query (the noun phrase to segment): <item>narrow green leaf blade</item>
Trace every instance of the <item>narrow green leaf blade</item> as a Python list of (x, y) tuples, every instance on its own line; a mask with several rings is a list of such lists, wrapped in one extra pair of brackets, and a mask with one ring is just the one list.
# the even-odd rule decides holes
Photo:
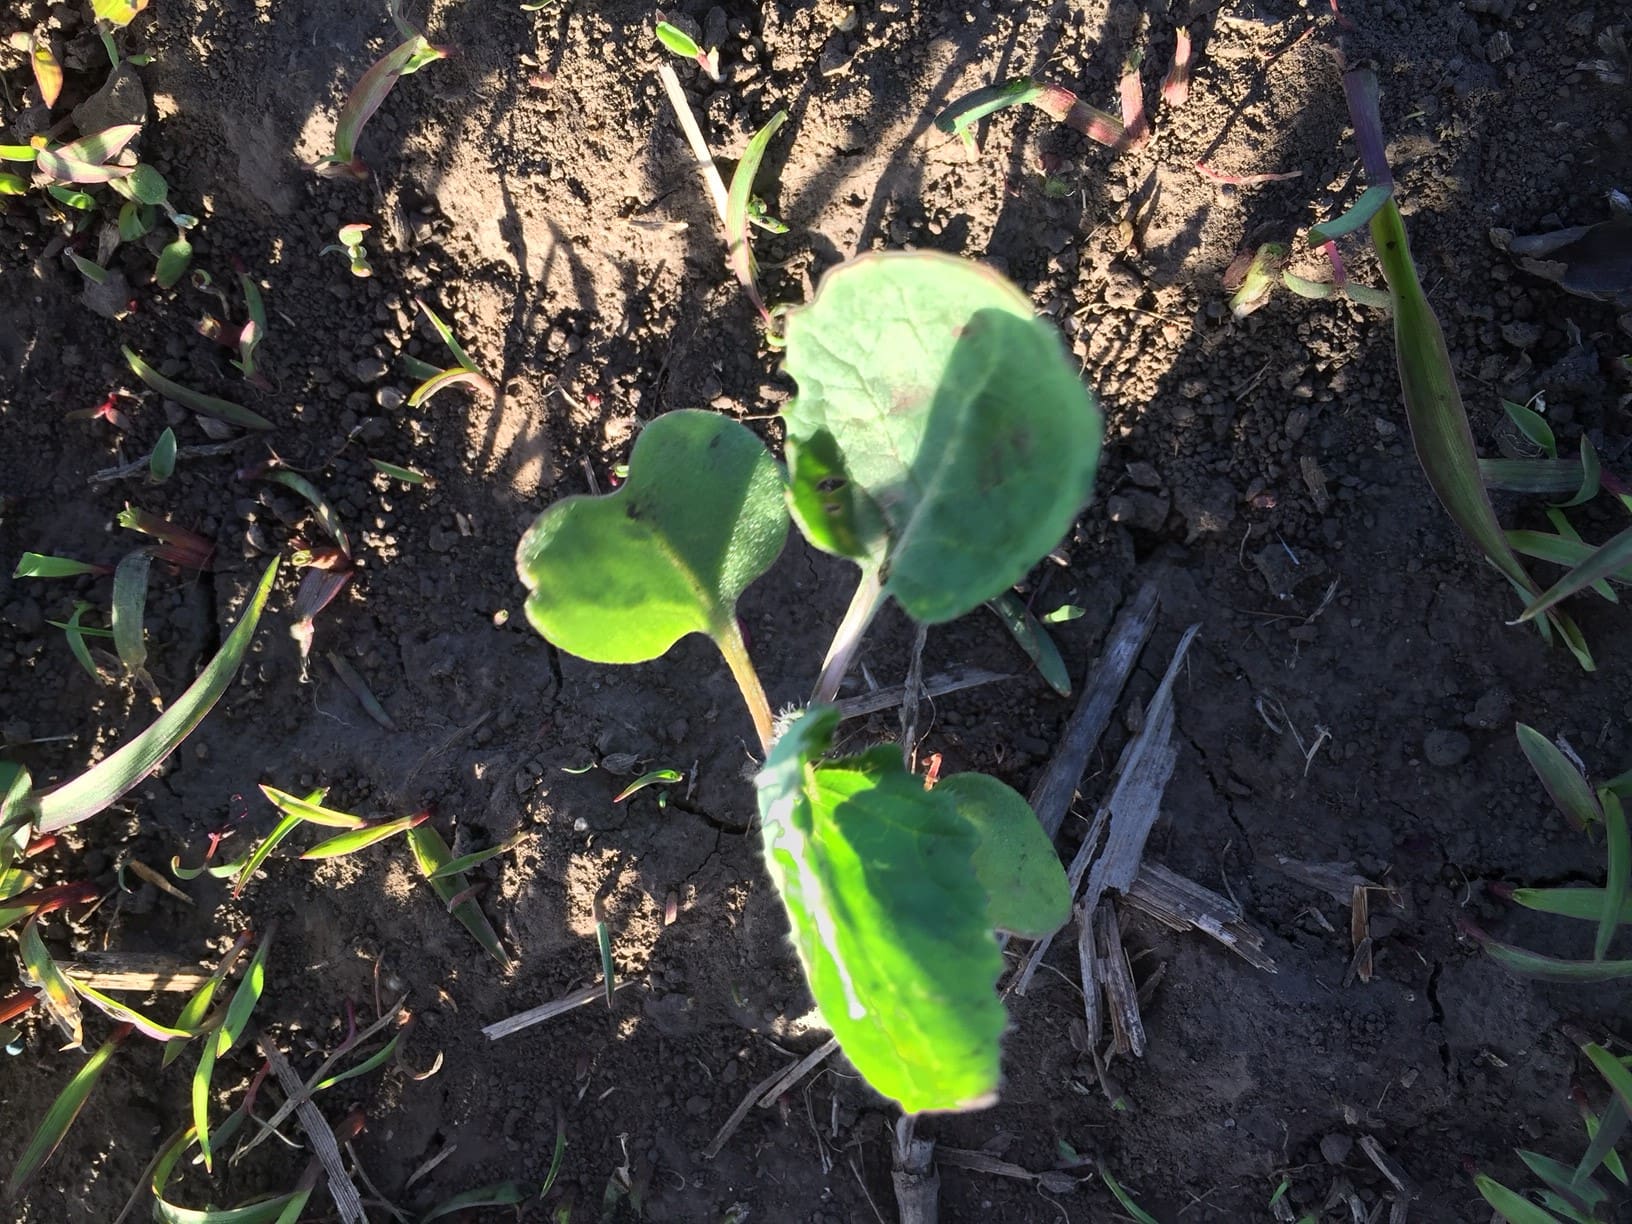
[[(252, 939), (252, 932), (243, 932), (204, 983), (191, 995), (178, 1016), (176, 1023), (177, 1028), (196, 1035), (207, 1015), (216, 993)], [(167, 1042), (161, 1065), (167, 1066), (178, 1056), (190, 1038), (183, 1038)]]
[(1561, 601), (1595, 582), (1612, 576), (1632, 564), (1632, 528), (1627, 528), (1594, 551), (1590, 557), (1530, 603), (1518, 619), (1528, 621), (1552, 608)]
[(69, 619), (62, 627), (70, 649), (75, 658), (90, 677), (96, 682), (101, 683), (103, 678), (90, 653), (85, 641), (86, 631), (81, 622), (84, 613), (92, 608), (86, 601), (77, 601), (74, 610)]
[(1478, 462), (1482, 479), (1488, 489), (1535, 494), (1564, 494), (1579, 489), (1583, 482), (1582, 467), (1577, 461), (1552, 459), (1495, 459), (1481, 458)]
[[(800, 390), (783, 411), (794, 479), (804, 479), (798, 454), (811, 446), (828, 450), (840, 470), (824, 483), (852, 482), (874, 506), (880, 529), (846, 555), (869, 568), (886, 561), (886, 589), (916, 621), (949, 621), (1010, 588), (1064, 536), (1089, 494), (1099, 458), (1101, 416), (1052, 326), (1037, 318), (1028, 299), (996, 273), (975, 264), (939, 254), (895, 252), (865, 255), (827, 274), (813, 302), (787, 315), (787, 368)], [(827, 501), (821, 490), (796, 490), (791, 504), (803, 530), (819, 548), (832, 544), (831, 532), (806, 522), (807, 506)]]
[(1352, 233), (1367, 225), (1393, 197), (1393, 183), (1372, 185), (1361, 194), (1347, 212), (1334, 220), (1312, 227), (1308, 233), (1308, 242), (1315, 247)]
[(83, 1036), (82, 1018), (77, 996), (72, 984), (51, 956), (38, 933), (38, 919), (32, 916), (23, 928), (19, 942), (20, 955), (29, 980), (42, 991), (40, 1001), (47, 1013), (64, 1033), (70, 1046), (80, 1046)]
[(326, 827), (345, 829), (359, 829), (366, 823), (361, 817), (321, 806), (320, 801), (324, 792), (313, 792), (317, 797), (299, 798), (266, 784), (261, 784), (259, 788), (268, 800), (281, 811), (300, 820)]
[(765, 861), (789, 916), (793, 938), (818, 1008), (846, 1055), (873, 1087), (911, 1112), (975, 1108), (990, 1101), (997, 1090), (1004, 1011), (994, 992), (1001, 961), (989, 921), (987, 900), (972, 867), (979, 838), (949, 796), (924, 790), (920, 779), (905, 771), (898, 748), (887, 746), (844, 760), (822, 761), (839, 719), (835, 708), (822, 706), (802, 713), (783, 734), (757, 778)]
[(106, 572), (105, 567), (61, 557), (23, 552), (12, 574), (12, 578), (59, 578)]
[(218, 419), (250, 429), (269, 430), (274, 427), (271, 422), (250, 410), (232, 402), (191, 390), (162, 375), (128, 347), (121, 347), (128, 365), (141, 381), (151, 389), (202, 415)]
[(80, 1113), (114, 1053), (130, 1031), (121, 1027), (106, 1041), (74, 1076), (55, 1100), (14, 1167), (7, 1184), (7, 1197), (14, 1197), (27, 1180), (51, 1157)]
[[(440, 899), (446, 904), (469, 890), (468, 881), (462, 876), (449, 876), (439, 872), (452, 861), (451, 849), (433, 825), (427, 823), (409, 829), (408, 836), (417, 864)], [(466, 899), (453, 908), (454, 915), (490, 955), (504, 968), (509, 968), (511, 963), (490, 923), (473, 899)]]
[(1601, 487), (1601, 462), (1589, 438), (1583, 435), (1580, 443), (1579, 488), (1571, 499), (1557, 504), (1560, 509), (1567, 509), (1585, 504), (1597, 496)]
[(675, 784), (683, 781), (683, 775), (680, 771), (668, 768), (647, 772), (634, 780), (614, 797), (613, 802), (618, 803), (641, 790), (653, 785), (665, 783)]
[(431, 1221), (475, 1208), (488, 1207), (518, 1206), (534, 1196), (536, 1191), (526, 1183), (507, 1181), (460, 1193), (433, 1208), (420, 1218), (419, 1224), (427, 1224)]
[(1515, 728), (1520, 747), (1555, 804), (1578, 829), (1603, 822), (1603, 813), (1591, 787), (1578, 769), (1554, 744), (1538, 731), (1520, 722)]
[(644, 429), (634, 447), (628, 481), (606, 497), (572, 496), (548, 508), (526, 532), (517, 550), (518, 574), (529, 591), (525, 606), (532, 627), (559, 648), (597, 663), (636, 663), (660, 657), (680, 638), (696, 631), (720, 640), (735, 632), (735, 604), (742, 591), (769, 568), (783, 548), (787, 527), (779, 468), (757, 437), (742, 424), (716, 413), (685, 410), (663, 414)]
[(352, 555), (351, 541), (336, 512), (325, 496), (306, 477), (287, 469), (279, 468), (265, 474), (264, 479), (270, 482), (277, 483), (297, 494), (311, 506), (320, 524), (348, 558)]
[(1603, 789), (1598, 796), (1603, 810), (1608, 868), (1604, 903), (1595, 941), (1594, 960), (1603, 961), (1607, 955), (1623, 912), (1629, 901), (1628, 889), (1632, 879), (1632, 842), (1629, 838), (1628, 823), (1619, 799), (1611, 790)]
[(1607, 960), (1577, 961), (1552, 957), (1500, 942), (1481, 931), (1470, 931), (1494, 960), (1517, 976), (1553, 981), (1581, 983), (1603, 982), (1632, 977), (1632, 960), (1611, 961)]
[(155, 444), (149, 459), (150, 483), (161, 483), (168, 479), (174, 472), (177, 456), (177, 440), (172, 428), (166, 427)]
[(1474, 1175), (1474, 1184), (1488, 1204), (1510, 1224), (1564, 1224), (1557, 1217), (1483, 1173)]
[[(1514, 889), (1510, 897), (1515, 903), (1538, 912), (1588, 921), (1599, 921), (1603, 915), (1608, 894), (1605, 889), (1588, 887), (1562, 887), (1545, 889), (1525, 888)], [(1621, 924), (1632, 924), (1632, 898), (1625, 898), (1622, 903), (1617, 920)]]
[(302, 860), (312, 860), (342, 857), (365, 849), (415, 827), (429, 818), (429, 811), (422, 811), (414, 815), (390, 820), (348, 831), (319, 843), (302, 854)]
[(1051, 688), (1062, 696), (1069, 696), (1071, 691), (1070, 678), (1056, 644), (1041, 623), (1012, 592), (1006, 592), (986, 603), (1005, 626)]
[(226, 1054), (240, 1041), (247, 1030), (252, 1013), (264, 990), (266, 961), (272, 941), (273, 928), (269, 928), (264, 935), (229, 1003), (220, 1027), (211, 1042), (218, 1058)]
[(185, 234), (178, 233), (177, 237), (163, 248), (157, 261), (154, 277), (155, 281), (161, 288), (168, 289), (173, 288), (185, 274), (192, 260), (193, 248)]
[(779, 110), (750, 140), (733, 174), (728, 193), (723, 225), (728, 248), (728, 264), (760, 315), (769, 323), (770, 315), (757, 284), (757, 266), (751, 247), (748, 213), (756, 175), (772, 138), (788, 118), (787, 111)]
[(39, 798), (36, 828), (42, 833), (59, 831), (99, 813), (134, 788), (165, 760), (206, 715), (227, 688), (249, 646), (275, 579), (279, 560), (271, 560), (239, 622), (210, 663), (188, 689), (143, 732), (78, 777)]
[(525, 833), (517, 833), (500, 844), (455, 858), (435, 870), (430, 878), (435, 879), (444, 879), (454, 876), (458, 876), (492, 858), (507, 853), (521, 843), (525, 837)]
[(461, 369), (479, 374), (479, 368), (458, 340), (452, 329), (423, 299), (416, 297), (414, 302), (424, 313), (444, 345), (452, 355)]
[(692, 60), (702, 54), (701, 49), (695, 41), (681, 29), (665, 21), (660, 21), (655, 24), (654, 33), (659, 42), (672, 53)]

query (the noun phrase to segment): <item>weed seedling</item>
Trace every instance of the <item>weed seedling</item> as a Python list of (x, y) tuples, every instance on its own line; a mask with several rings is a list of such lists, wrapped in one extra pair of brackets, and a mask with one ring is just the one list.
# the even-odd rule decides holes
[(717, 48), (704, 52), (692, 37), (683, 30), (663, 19), (660, 14), (653, 30), (657, 39), (667, 50), (680, 57), (694, 61), (715, 83), (721, 80), (718, 68), (719, 53)]
[(365, 223), (350, 223), (340, 227), (337, 233), (338, 243), (325, 246), (320, 252), (320, 257), (336, 250), (346, 255), (352, 275), (359, 278), (372, 277), (373, 271), (363, 244), (364, 235), (373, 227)]
[(447, 57), (450, 49), (432, 44), (404, 20), (396, 0), (391, 0), (389, 7), (392, 18), (405, 40), (370, 67), (347, 98), (337, 121), (333, 152), (320, 159), (313, 167), (324, 176), (347, 176), (361, 180), (369, 178), (370, 169), (357, 152), (357, 144), (366, 125), (401, 78), (413, 74), (428, 64)]
[(492, 397), (495, 393), (494, 384), (478, 368), (446, 322), (421, 299), (415, 297), (415, 303), (425, 315), (445, 347), (455, 359), (455, 365), (447, 368), (438, 368), (422, 362), (424, 379), (409, 396), (407, 401), (408, 407), (418, 407), (440, 391), (456, 385), (468, 385)]
[[(863, 1077), (909, 1112), (978, 1107), (996, 1097), (1005, 1014), (994, 988), (1002, 965), (994, 930), (1040, 937), (1069, 916), (1069, 890), (1057, 856), (1024, 798), (999, 781), (979, 774), (953, 775), (927, 791), (892, 744), (841, 757), (832, 753), (839, 713), (832, 703), (874, 616), (888, 598), (923, 625), (950, 621), (1003, 594), (1059, 541), (1088, 497), (1099, 454), (1100, 416), (1053, 332), (1018, 291), (992, 272), (945, 256), (900, 253), (865, 256), (829, 274), (813, 302), (786, 316), (787, 367), (800, 392), (781, 412), (787, 434), (785, 471), (744, 425), (716, 414), (676, 410), (651, 421), (635, 443), (627, 481), (609, 496), (573, 496), (547, 509), (524, 536), (516, 555), (530, 624), (559, 648), (598, 663), (654, 660), (691, 632), (711, 637), (740, 688), (766, 759), (756, 782), (766, 865), (784, 903), (803, 968), (823, 1018)], [(853, 560), (862, 572), (806, 709), (775, 719), (735, 612), (741, 593), (768, 570), (782, 549), (791, 519), (816, 548)]]

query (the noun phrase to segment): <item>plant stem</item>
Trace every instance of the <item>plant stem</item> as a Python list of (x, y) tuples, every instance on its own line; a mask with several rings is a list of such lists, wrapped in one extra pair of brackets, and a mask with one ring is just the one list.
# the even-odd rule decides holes
[(750, 657), (739, 626), (733, 618), (726, 630), (715, 640), (741, 692), (755, 725), (763, 753), (769, 754), (774, 737), (774, 722), (771, 710), (763, 685)]
[(879, 566), (863, 569), (861, 580), (828, 650), (812, 699), (812, 704), (831, 702), (836, 697), (839, 687), (852, 664), (866, 630), (884, 601)]

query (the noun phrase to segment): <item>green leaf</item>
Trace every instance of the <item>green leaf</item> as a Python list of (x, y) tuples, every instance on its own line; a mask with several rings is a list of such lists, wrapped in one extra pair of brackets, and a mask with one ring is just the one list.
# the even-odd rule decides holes
[(1546, 418), (1529, 407), (1503, 399), (1502, 404), (1504, 412), (1525, 437), (1551, 459), (1557, 459), (1558, 451), (1555, 436)]
[[(461, 875), (447, 875), (442, 872), (453, 860), (451, 849), (433, 825), (427, 823), (408, 830), (408, 836), (417, 864), (439, 898), (446, 904), (470, 890), (468, 880)], [(454, 906), (452, 912), (488, 953), (504, 968), (509, 968), (511, 962), (491, 925), (474, 900), (467, 898)]]
[(771, 566), (783, 547), (787, 526), (778, 467), (755, 435), (743, 425), (713, 412), (677, 411), (660, 416), (643, 430), (634, 447), (628, 481), (610, 496), (572, 496), (548, 508), (525, 533), (517, 552), (518, 573), (529, 591), (524, 608), (533, 627), (557, 647), (596, 663), (635, 663), (661, 657), (679, 638), (698, 631), (723, 642), (736, 633), (735, 603), (744, 589)]
[(402, 76), (411, 74), (427, 63), (445, 57), (445, 51), (430, 44), (423, 36), (415, 35), (390, 51), (368, 69), (348, 97), (337, 120), (334, 152), (321, 160), (320, 166), (331, 168), (326, 172), (347, 174), (365, 179), (369, 171), (357, 155), (356, 146), (364, 128)]
[(150, 483), (162, 483), (174, 473), (177, 455), (177, 441), (172, 428), (166, 426), (149, 457)]
[(0, 173), (0, 196), (20, 196), (26, 194), (29, 185), (27, 180), (15, 174), (9, 173)]
[(1516, 1153), (1534, 1175), (1559, 1195), (1576, 1200), (1581, 1210), (1589, 1212), (1607, 1199), (1607, 1192), (1599, 1185), (1589, 1179), (1575, 1180), (1573, 1168), (1540, 1153), (1525, 1149), (1517, 1149)]
[(305, 798), (299, 798), (266, 784), (260, 784), (259, 788), (267, 799), (281, 811), (298, 819), (325, 827), (345, 829), (359, 829), (366, 823), (361, 817), (321, 806), (325, 792), (317, 791)]
[(1585, 1122), (1590, 1141), (1574, 1173), (1574, 1180), (1579, 1181), (1591, 1177), (1601, 1165), (1625, 1186), (1628, 1182), (1626, 1167), (1615, 1148), (1628, 1129), (1632, 1101), (1614, 1097), (1607, 1104), (1603, 1114), (1596, 1118), (1587, 1110)]
[(1627, 820), (1619, 800), (1612, 791), (1603, 788), (1598, 795), (1603, 810), (1608, 864), (1605, 900), (1595, 940), (1594, 959), (1601, 962), (1607, 955), (1623, 910), (1629, 901), (1628, 888), (1632, 880), (1632, 843), (1629, 839)]
[(785, 110), (779, 110), (750, 140), (732, 176), (722, 223), (728, 247), (728, 263), (753, 304), (769, 325), (771, 317), (757, 285), (757, 264), (752, 251), (749, 233), (749, 206), (753, 196), (754, 180), (771, 140), (789, 116)]
[(1242, 282), (1228, 302), (1233, 317), (1238, 320), (1245, 318), (1267, 302), (1272, 294), (1289, 249), (1281, 243), (1264, 243), (1257, 248), (1242, 278)]
[(23, 927), (19, 941), (19, 952), (29, 980), (41, 990), (41, 1003), (47, 1013), (64, 1033), (70, 1046), (80, 1046), (83, 1035), (81, 1011), (73, 985), (50, 955), (38, 932), (38, 917), (31, 917)]
[(369, 1073), (385, 1063), (395, 1053), (403, 1033), (399, 1031), (391, 1037), (384, 1047), (363, 1061), (352, 1067), (328, 1077), (321, 1081), (313, 1087), (314, 1092), (325, 1090), (340, 1083)]
[(1474, 934), (1485, 950), (1492, 958), (1515, 975), (1542, 980), (1581, 983), (1612, 981), (1632, 977), (1632, 960), (1610, 961), (1606, 960), (1574, 961), (1548, 956), (1497, 941), (1482, 932), (1469, 932)]
[(439, 337), (454, 358), (462, 370), (479, 373), (479, 368), (459, 342), (450, 326), (421, 298), (415, 297), (415, 303), (424, 313)]
[(313, 509), (320, 524), (349, 559), (352, 551), (350, 540), (336, 512), (321, 492), (305, 477), (288, 469), (278, 468), (264, 474), (263, 479), (286, 487), (304, 499)]
[(1078, 605), (1066, 604), (1042, 615), (1040, 619), (1043, 623), (1048, 624), (1066, 623), (1080, 618), (1085, 615), (1086, 609)]
[(987, 606), (997, 615), (1052, 689), (1062, 696), (1069, 696), (1071, 691), (1069, 674), (1056, 645), (1041, 623), (1012, 592), (1007, 592), (987, 602)]
[(427, 1224), (431, 1221), (460, 1212), (480, 1207), (518, 1206), (536, 1195), (536, 1189), (525, 1183), (513, 1181), (507, 1181), (464, 1192), (454, 1196), (433, 1208), (420, 1218), (419, 1224)]
[(99, 21), (105, 21), (120, 29), (127, 25), (148, 6), (149, 0), (92, 0), (92, 12)]
[(667, 22), (660, 21), (656, 23), (654, 33), (659, 42), (674, 54), (690, 59), (694, 59), (702, 54), (701, 49), (695, 41), (681, 29)]
[[(205, 1020), (216, 993), (251, 940), (252, 933), (245, 931), (237, 940), (205, 982), (189, 998), (177, 1018), (176, 1027), (196, 1035)], [(185, 1037), (167, 1042), (161, 1065), (167, 1066), (177, 1057), (191, 1038)]]
[(660, 769), (641, 775), (616, 795), (613, 800), (614, 803), (620, 802), (647, 787), (662, 783), (677, 783), (683, 780), (683, 775), (680, 771), (672, 769)]
[(975, 829), (979, 838), (973, 860), (974, 870), (988, 897), (990, 926), (1027, 940), (1041, 939), (1060, 929), (1071, 915), (1071, 895), (1067, 877), (1056, 852), (1029, 804), (1020, 794), (998, 780), (979, 773), (962, 773), (943, 779), (933, 791), (953, 800), (959, 815)]
[(1154, 1217), (1140, 1207), (1112, 1174), (1102, 1161), (1098, 1165), (1098, 1171), (1101, 1179), (1125, 1211), (1139, 1224), (1159, 1224)]
[(278, 560), (272, 559), (239, 622), (210, 663), (188, 689), (144, 731), (77, 778), (38, 799), (36, 827), (42, 833), (58, 831), (96, 815), (135, 787), (166, 759), (206, 715), (227, 688), (249, 646), (277, 572)]
[(428, 810), (409, 816), (385, 821), (372, 825), (366, 825), (324, 840), (300, 855), (303, 860), (312, 860), (341, 857), (366, 849), (399, 833), (406, 832), (427, 820), (430, 814)]
[[(1571, 542), (1583, 549), (1590, 556), (1591, 549), (1584, 542), (1562, 509), (1555, 507), (1548, 507), (1545, 512), (1559, 537)], [(1619, 603), (1619, 596), (1607, 580), (1601, 580), (1592, 584), (1593, 591), (1610, 603)]]
[(1569, 493), (1580, 488), (1583, 482), (1582, 466), (1576, 461), (1544, 458), (1520, 459), (1482, 459), (1478, 460), (1481, 476), (1487, 488), (1505, 491), (1539, 494)]
[[(1512, 548), (1523, 555), (1567, 567), (1578, 566), (1590, 559), (1597, 549), (1579, 539), (1579, 535), (1552, 535), (1544, 532), (1515, 530), (1506, 533)], [(1622, 583), (1632, 582), (1632, 567), (1624, 567), (1608, 577)]]
[(1028, 300), (999, 275), (974, 263), (924, 252), (864, 255), (826, 275), (814, 301), (787, 316), (787, 370), (799, 384), (798, 396), (783, 410), (795, 486), (789, 503), (808, 539), (829, 550), (841, 536), (810, 509), (834, 501), (822, 488), (800, 487), (815, 473), (799, 456), (814, 448), (834, 470), (821, 483), (854, 482), (853, 507), (862, 497), (872, 504), (848, 524), (858, 539), (844, 553), (871, 571), (883, 566), (884, 587), (914, 619), (932, 624), (956, 618), (1008, 589), (1065, 534), (1090, 493), (1099, 453), (1101, 417), (1052, 327), (1036, 318)]
[(1596, 451), (1587, 437), (1583, 434), (1580, 444), (1580, 478), (1578, 491), (1569, 500), (1556, 504), (1561, 509), (1568, 509), (1585, 504), (1597, 496), (1601, 487), (1601, 464)]
[(85, 642), (86, 630), (81, 624), (81, 618), (85, 612), (91, 610), (92, 605), (84, 601), (77, 601), (69, 619), (62, 627), (70, 649), (75, 658), (95, 682), (102, 683), (104, 678), (96, 665)]
[(155, 270), (155, 281), (161, 288), (169, 289), (175, 286), (185, 274), (192, 258), (193, 248), (191, 244), (183, 234), (178, 233), (177, 237), (162, 249)]
[(1602, 579), (1617, 575), (1619, 571), (1632, 564), (1632, 528), (1627, 528), (1593, 551), (1591, 556), (1530, 603), (1518, 619), (1522, 623), (1548, 611), (1565, 598)]
[(60, 557), (24, 552), (21, 556), (12, 574), (12, 578), (59, 578), (107, 572), (105, 567)]
[(1484, 1174), (1474, 1174), (1475, 1186), (1490, 1206), (1510, 1224), (1563, 1224), (1555, 1216)]
[(122, 347), (122, 351), (130, 367), (140, 380), (151, 389), (201, 415), (217, 418), (248, 429), (269, 430), (273, 428), (271, 422), (250, 410), (229, 401), (191, 390), (162, 375), (128, 347)]
[[(1562, 887), (1549, 889), (1520, 888), (1512, 890), (1511, 901), (1538, 912), (1596, 922), (1603, 917), (1608, 894), (1605, 889), (1588, 887)], [(1616, 921), (1622, 924), (1632, 924), (1632, 896), (1623, 899)]]
[(475, 851), (451, 860), (435, 870), (431, 878), (442, 879), (459, 875), (482, 863), (512, 850), (525, 839), (525, 833), (517, 833), (499, 844), (479, 851)]
[(113, 585), (111, 623), (116, 651), (128, 675), (133, 677), (144, 670), (147, 654), (144, 632), (145, 605), (149, 572), (152, 558), (146, 551), (137, 551), (126, 555), (116, 566)]
[[(290, 1193), (231, 1208), (198, 1210), (176, 1206), (163, 1197), (176, 1163), (197, 1140), (196, 1129), (189, 1127), (174, 1137), (153, 1164), (149, 1185), (153, 1200), (153, 1215), (158, 1224), (287, 1224), (289, 1207), (305, 1201), (311, 1191), (303, 1187)], [(215, 1131), (216, 1144), (223, 1146), (243, 1123), (245, 1113), (240, 1109), (231, 1113)]]
[(425, 474), (414, 469), (403, 467), (370, 457), (370, 463), (375, 469), (385, 475), (402, 481), (409, 484), (418, 485), (425, 484), (428, 478)]
[(1360, 195), (1350, 209), (1337, 219), (1312, 227), (1307, 234), (1310, 245), (1317, 246), (1354, 232), (1367, 225), (1393, 197), (1393, 183), (1371, 185)]
[(143, 163), (137, 165), (131, 174), (114, 185), (114, 190), (123, 195), (132, 203), (155, 208), (168, 202), (168, 185), (162, 174), (150, 165)]
[(951, 796), (928, 790), (902, 764), (899, 748), (883, 746), (851, 759), (821, 760), (839, 722), (836, 709), (819, 705), (800, 714), (775, 746), (756, 780), (766, 865), (788, 912), (795, 945), (820, 1013), (848, 1057), (872, 1087), (910, 1112), (972, 1108), (990, 1102), (998, 1087), (1004, 1014), (994, 990), (1001, 965), (983, 890), (972, 865), (980, 839)]
[(68, 1132), (100, 1078), (113, 1054), (128, 1035), (129, 1028), (121, 1028), (114, 1033), (89, 1059), (73, 1077), (53, 1103), (13, 1169), (7, 1184), (7, 1197), (14, 1197), (25, 1182), (49, 1159)]
[(407, 404), (409, 408), (417, 408), (442, 391), (457, 385), (468, 385), (491, 397), (495, 394), (494, 384), (486, 376), (475, 370), (461, 367), (438, 371), (419, 385), (408, 397)]
[(97, 207), (95, 198), (86, 193), (57, 184), (52, 184), (47, 187), (47, 194), (68, 207), (83, 211), (93, 211)]
[[(1419, 461), (1430, 484), (1449, 516), (1517, 589), (1533, 595), (1540, 590), (1507, 541), (1485, 489), (1455, 373), (1439, 322), (1421, 287), (1398, 205), (1387, 198), (1370, 222), (1371, 234), (1392, 297), (1396, 351), (1402, 393)], [(1550, 619), (1585, 671), (1594, 669), (1590, 653), (1574, 622), (1559, 613)]]
[(1577, 767), (1546, 737), (1530, 726), (1519, 722), (1515, 728), (1520, 747), (1555, 804), (1578, 829), (1604, 821), (1603, 813), (1590, 785)]
[(264, 988), (265, 978), (265, 964), (271, 944), (273, 931), (268, 928), (229, 1003), (223, 1021), (209, 1044), (214, 1046), (217, 1057), (224, 1056), (239, 1042), (247, 1030), (251, 1016)]

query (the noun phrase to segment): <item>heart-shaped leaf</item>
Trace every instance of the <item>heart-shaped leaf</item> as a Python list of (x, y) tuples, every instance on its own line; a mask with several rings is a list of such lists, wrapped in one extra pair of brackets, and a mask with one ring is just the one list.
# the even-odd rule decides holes
[(596, 663), (634, 663), (659, 658), (681, 637), (697, 631), (722, 642), (735, 635), (735, 603), (744, 589), (772, 565), (784, 545), (787, 526), (779, 468), (756, 436), (742, 424), (714, 413), (687, 410), (668, 413), (646, 426), (632, 451), (629, 480), (610, 496), (571, 496), (546, 510), (524, 535), (517, 552), (518, 573), (530, 592), (525, 609), (534, 628), (559, 648)]
[(763, 844), (768, 870), (784, 901), (805, 975), (823, 1018), (854, 1065), (874, 1088), (910, 1112), (972, 1108), (990, 1103), (998, 1087), (1004, 1012), (994, 990), (1002, 962), (992, 931), (985, 894), (972, 863), (980, 839), (951, 796), (928, 790), (902, 764), (899, 750), (886, 745), (847, 759), (823, 760), (839, 718), (833, 707), (807, 709), (783, 734), (757, 778)]
[(1101, 417), (1051, 327), (1036, 317), (1028, 300), (999, 275), (975, 263), (928, 253), (886, 253), (857, 258), (826, 276), (813, 302), (787, 316), (787, 370), (799, 384), (799, 394), (784, 410), (794, 487), (789, 500), (799, 526), (817, 546), (882, 570), (885, 588), (915, 620), (933, 623), (953, 619), (1009, 588), (1061, 539), (1089, 495), (1099, 453)]
[(1029, 804), (1020, 794), (996, 779), (980, 773), (963, 773), (941, 780), (934, 793), (952, 799), (959, 814), (975, 828), (979, 838), (973, 861), (975, 873), (989, 896), (988, 922), (997, 929), (1027, 939), (1040, 939), (1058, 930), (1070, 916), (1071, 900), (1069, 883), (1056, 851)]

